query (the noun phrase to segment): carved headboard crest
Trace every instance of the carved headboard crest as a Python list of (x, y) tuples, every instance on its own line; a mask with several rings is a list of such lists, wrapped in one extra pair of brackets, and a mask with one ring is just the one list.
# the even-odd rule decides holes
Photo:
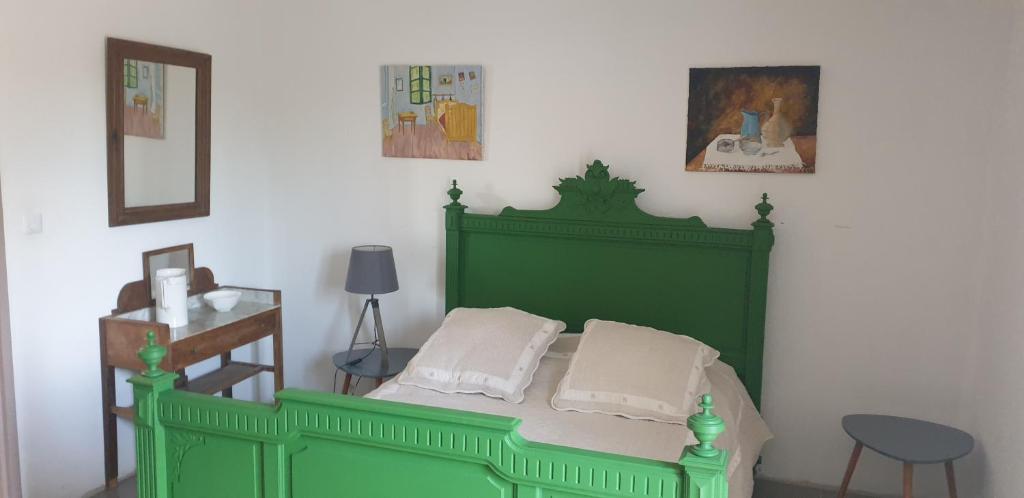
[(588, 165), (583, 177), (578, 176), (560, 179), (560, 184), (553, 187), (561, 196), (557, 205), (547, 210), (523, 210), (507, 207), (501, 212), (500, 216), (519, 217), (546, 217), (587, 221), (619, 222), (670, 223), (679, 227), (680, 222), (698, 227), (706, 226), (700, 218), (695, 216), (686, 219), (657, 217), (642, 211), (636, 204), (637, 197), (645, 190), (637, 187), (635, 181), (611, 176), (609, 172), (609, 166), (598, 160)]
[(588, 166), (584, 177), (561, 178), (559, 185), (554, 187), (561, 196), (560, 204), (576, 205), (586, 213), (596, 215), (603, 215), (612, 210), (620, 210), (635, 206), (635, 200), (644, 189), (637, 188), (634, 181), (609, 177), (608, 168), (601, 161), (596, 160)]

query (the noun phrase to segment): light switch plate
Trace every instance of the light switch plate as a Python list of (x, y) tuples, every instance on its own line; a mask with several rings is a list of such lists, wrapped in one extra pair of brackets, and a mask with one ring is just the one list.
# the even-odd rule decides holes
[(28, 235), (39, 234), (43, 232), (43, 219), (41, 213), (31, 213), (24, 216), (24, 232)]

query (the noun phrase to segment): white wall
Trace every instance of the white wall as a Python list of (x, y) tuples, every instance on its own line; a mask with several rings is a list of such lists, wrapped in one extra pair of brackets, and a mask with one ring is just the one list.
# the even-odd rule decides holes
[(1024, 454), (1020, 451), (1021, 415), (1024, 410), (1024, 366), (1021, 362), (1021, 353), (1024, 349), (1024, 265), (1024, 174), (1018, 154), (1013, 148), (1019, 146), (1021, 135), (1019, 120), (1024, 111), (1024, 98), (1019, 91), (1024, 85), (1024, 5), (1016, 5), (1014, 34), (1010, 51), (1007, 57), (1006, 77), (999, 108), (995, 114), (993, 136), (1011, 148), (996, 148), (988, 177), (988, 207), (984, 222), (988, 227), (985, 243), (986, 268), (983, 274), (983, 297), (977, 334), (978, 372), (972, 391), (976, 395), (972, 407), (984, 467), (985, 497), (1019, 496), (1024, 488)]
[[(78, 496), (103, 484), (103, 471), (97, 318), (110, 311), (122, 284), (142, 277), (141, 251), (194, 241), (197, 264), (213, 268), (220, 282), (256, 286), (268, 283), (265, 263), (267, 162), (259, 147), (271, 132), (269, 116), (262, 107), (265, 75), (273, 71), (262, 58), (262, 20), (249, 11), (250, 2), (189, 0), (172, 2), (60, 1), (0, 2), (0, 183), (3, 193), (19, 429), (25, 496), (47, 498)], [(202, 51), (214, 56), (212, 180), (212, 217), (119, 228), (107, 228), (104, 71), (105, 39), (108, 35)], [(121, 474), (134, 470), (133, 439), (128, 425), (121, 423)], [(44, 233), (30, 236), (22, 232), (22, 216), (40, 212), (44, 219)], [(130, 393), (122, 383), (121, 403), (130, 403)]]
[[(550, 185), (597, 157), (646, 188), (640, 206), (660, 216), (700, 215), (713, 226), (747, 227), (760, 191), (772, 193), (778, 230), (770, 286), (763, 413), (778, 436), (764, 452), (764, 471), (771, 477), (836, 484), (851, 446), (838, 424), (845, 412), (880, 412), (921, 417), (974, 429), (980, 425), (970, 374), (978, 365), (967, 352), (1013, 345), (1005, 334), (972, 346), (972, 332), (979, 324), (984, 225), (977, 220), (1003, 177), (987, 178), (989, 155), (978, 150), (992, 131), (991, 114), (1003, 94), (1009, 25), (1007, 3), (942, 0), (847, 1), (695, 1), (533, 0), (484, 4), (460, 0), (369, 2), (164, 2), (141, 5), (110, 0), (0, 3), (0, 64), (0, 170), (7, 240), (23, 467), (27, 496), (71, 496), (102, 483), (95, 317), (111, 307), (119, 285), (139, 275), (139, 251), (187, 241), (197, 242), (198, 264), (214, 267), (221, 282), (279, 286), (285, 293), (286, 385), (330, 389), (330, 354), (345, 347), (360, 301), (342, 290), (349, 247), (363, 242), (394, 245), (402, 290), (382, 297), (385, 326), (393, 345), (419, 345), (443, 315), (441, 207), (449, 178), (458, 177), (472, 211), (494, 212), (507, 204), (542, 209), (557, 200)], [(109, 34), (213, 53), (213, 216), (205, 219), (106, 229), (103, 118), (103, 36)], [(809, 176), (739, 175), (683, 172), (688, 67), (819, 63), (822, 67), (817, 174)], [(378, 67), (383, 63), (483, 63), (487, 120), (484, 163), (381, 158)], [(1018, 445), (996, 443), (1013, 421), (1009, 416), (984, 420), (997, 428), (982, 434), (983, 449), (962, 462), (963, 495), (980, 487), (983, 461), (1005, 461)], [(898, 490), (898, 465), (866, 452), (854, 487), (889, 492)], [(926, 497), (942, 490), (941, 469), (921, 469), (917, 480)], [(33, 237), (20, 233), (22, 214), (43, 212), (47, 230)], [(1009, 331), (1015, 316), (998, 321)], [(121, 460), (129, 469), (131, 450)]]
[[(700, 215), (713, 225), (744, 227), (754, 219), (753, 206), (762, 190), (772, 193), (778, 230), (770, 285), (764, 413), (778, 437), (764, 452), (764, 472), (771, 477), (838, 484), (852, 445), (839, 426), (843, 413), (879, 411), (971, 427), (974, 407), (962, 369), (976, 323), (979, 215), (985, 200), (986, 155), (978, 150), (988, 134), (995, 78), (1006, 55), (1006, 7), (992, 2), (916, 1), (645, 1), (523, 1), (492, 4), (439, 0), (409, 16), (416, 2), (307, 2), (282, 8), (282, 68), (287, 75), (318, 68), (317, 78), (286, 78), (282, 83), (278, 121), (282, 141), (273, 162), (272, 279), (289, 297), (286, 327), (304, 340), (288, 344), (288, 384), (330, 388), (330, 354), (345, 346), (359, 299), (342, 291), (348, 247), (361, 243), (387, 243), (395, 247), (402, 290), (382, 298), (385, 325), (393, 343), (419, 345), (442, 317), (442, 206), (447, 180), (456, 176), (467, 193), (462, 200), (477, 212), (494, 212), (508, 204), (537, 209), (554, 203), (556, 177), (580, 173), (585, 162), (598, 157), (649, 190), (640, 197), (642, 207), (661, 215)], [(822, 67), (817, 174), (812, 177), (683, 173), (687, 72), (689, 67), (820, 63)], [(484, 163), (381, 158), (377, 125), (379, 64), (424, 62), (484, 63), (488, 141)], [(854, 484), (858, 489), (898, 491), (899, 465), (866, 452)], [(943, 490), (942, 468), (921, 468), (917, 481), (925, 495)], [(978, 455), (960, 463), (964, 492), (979, 487)]]

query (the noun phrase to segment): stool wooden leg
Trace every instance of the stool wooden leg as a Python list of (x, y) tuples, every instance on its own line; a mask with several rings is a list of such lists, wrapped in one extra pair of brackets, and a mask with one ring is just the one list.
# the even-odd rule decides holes
[(913, 464), (907, 463), (903, 463), (903, 498), (912, 498), (913, 467)]
[(384, 378), (377, 378), (376, 381), (376, 387), (378, 387), (378, 388), (383, 384), (384, 380)]
[(342, 394), (348, 394), (350, 388), (352, 376), (350, 373), (346, 373), (344, 378), (342, 390)]
[(845, 498), (853, 474), (859, 459), (863, 446), (859, 441), (855, 446), (853, 450), (844, 476), (843, 481), (838, 494), (838, 498)]
[(945, 464), (945, 469), (948, 488), (949, 496), (951, 498), (957, 498), (956, 483), (953, 465), (953, 461), (946, 461)]

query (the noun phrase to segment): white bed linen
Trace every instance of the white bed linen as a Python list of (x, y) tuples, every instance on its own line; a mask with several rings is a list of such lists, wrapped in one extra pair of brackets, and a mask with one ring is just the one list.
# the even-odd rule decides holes
[[(555, 411), (551, 408), (550, 401), (560, 381), (568, 369), (572, 353), (578, 343), (578, 334), (562, 334), (542, 360), (522, 403), (515, 404), (477, 394), (447, 394), (390, 381), (368, 394), (369, 398), (515, 417), (523, 420), (519, 430), (525, 440), (677, 463), (685, 445), (697, 443), (690, 431), (682, 425), (630, 419), (604, 414)], [(717, 361), (706, 369), (717, 413), (726, 422), (726, 431), (716, 442), (716, 446), (730, 451), (729, 476), (730, 498), (750, 498), (753, 487), (752, 469), (763, 445), (772, 435), (757, 412), (746, 391), (731, 367)]]
[(617, 415), (629, 418), (685, 425), (687, 417), (697, 410), (697, 396), (710, 391), (710, 381), (705, 371), (720, 356), (718, 351), (693, 338), (647, 327), (590, 318), (586, 323), (568, 371), (560, 382), (550, 405), (556, 410)]

